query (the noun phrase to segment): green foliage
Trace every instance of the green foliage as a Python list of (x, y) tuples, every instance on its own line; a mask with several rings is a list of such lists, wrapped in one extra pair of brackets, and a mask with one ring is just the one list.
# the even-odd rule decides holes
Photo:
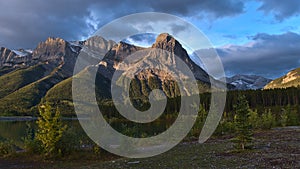
[(200, 133), (206, 119), (207, 115), (207, 111), (205, 110), (203, 105), (200, 105), (197, 118), (195, 123), (189, 134), (192, 136), (197, 137), (198, 137)]
[(248, 144), (252, 141), (252, 137), (253, 133), (252, 134), (251, 124), (250, 124), (248, 119), (250, 115), (250, 112), (248, 102), (245, 97), (246, 96), (240, 95), (238, 98), (237, 102), (234, 106), (235, 112), (235, 120), (236, 132), (236, 136), (234, 140), (237, 144), (237, 148), (243, 150), (246, 148), (247, 144)]
[(256, 129), (260, 127), (260, 118), (257, 112), (257, 110), (254, 110), (254, 111), (250, 109), (249, 110), (249, 123), (251, 124), (252, 128)]
[(282, 127), (283, 127), (287, 126), (288, 118), (288, 113), (287, 112), (283, 107), (281, 112), (280, 119), (280, 123)]
[(93, 153), (97, 155), (99, 155), (101, 152), (101, 147), (99, 145), (95, 144), (93, 146)]
[(273, 117), (272, 113), (270, 109), (266, 110), (265, 111), (262, 115), (261, 118), (261, 124), (263, 129), (269, 129), (275, 126), (276, 124), (276, 120), (274, 116)]
[(28, 122), (26, 123), (27, 127), (26, 131), (26, 135), (23, 139), (24, 143), (24, 147), (27, 153), (32, 154), (36, 153), (40, 153), (41, 151), (41, 146), (40, 142), (36, 139), (35, 140), (35, 135), (34, 128), (30, 125), (32, 124)]
[[(36, 110), (35, 107), (39, 104), (41, 100), (45, 95), (47, 91), (57, 83), (61, 81), (65, 77), (61, 77), (61, 75), (55, 71), (54, 71), (49, 74), (49, 75), (44, 77), (25, 86), (6, 96), (0, 99), (0, 108), (1, 112), (14, 114), (17, 115), (35, 115), (37, 114), (33, 114), (32, 110)], [(17, 103), (19, 104), (14, 104)], [(33, 112), (36, 113), (38, 112)]]
[(0, 142), (0, 156), (3, 156), (8, 155), (14, 153), (15, 153), (15, 147), (13, 143), (11, 142), (13, 141), (9, 141), (5, 140), (7, 141)]
[(299, 125), (299, 115), (297, 114), (297, 110), (293, 109), (292, 108), (289, 104), (284, 110), (284, 112), (286, 112), (288, 118), (287, 119), (287, 124), (290, 126), (294, 126)]
[(57, 143), (57, 147), (61, 152), (62, 154), (60, 155), (66, 155), (76, 151), (79, 150), (81, 145), (80, 142), (81, 141), (79, 137), (77, 132), (76, 131), (74, 127), (69, 127), (64, 131), (60, 141)]
[(57, 110), (54, 114), (51, 107), (47, 102), (45, 105), (40, 106), (39, 110), (40, 114), (41, 117), (39, 117), (37, 122), (38, 126), (38, 129), (36, 135), (36, 139), (42, 143), (42, 147), (44, 152), (46, 156), (61, 155), (62, 151), (60, 146), (59, 148), (59, 142), (60, 142), (67, 127), (67, 126), (62, 123), (59, 110), (58, 112)]
[(36, 65), (26, 69), (20, 69), (4, 75), (2, 76), (0, 76), (0, 98), (2, 98), (19, 89), (37, 80), (38, 80), (44, 76), (46, 70), (45, 65), (39, 64), (41, 65)]

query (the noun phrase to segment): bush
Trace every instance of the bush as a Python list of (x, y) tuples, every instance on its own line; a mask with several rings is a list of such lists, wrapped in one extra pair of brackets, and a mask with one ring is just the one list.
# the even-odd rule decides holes
[(3, 156), (8, 155), (14, 153), (15, 153), (15, 145), (11, 142), (13, 141), (2, 141), (4, 142), (0, 142), (0, 156)]
[(260, 123), (259, 125), (260, 121), (260, 118), (257, 112), (257, 110), (250, 110), (249, 117), (249, 123), (251, 124), (252, 128), (256, 129), (260, 127)]
[(283, 127), (287, 126), (288, 122), (288, 115), (286, 110), (284, 109), (282, 109), (282, 114), (280, 116), (280, 123), (282, 127)]
[(66, 155), (76, 151), (80, 149), (80, 139), (78, 139), (78, 137), (74, 127), (71, 127), (67, 129), (63, 134), (60, 141), (57, 143), (57, 147), (61, 152), (62, 154), (60, 155)]
[(24, 148), (28, 154), (29, 153), (32, 154), (37, 153), (41, 153), (41, 142), (39, 142), (39, 141), (35, 139), (35, 135), (34, 128), (32, 127), (30, 122), (28, 122), (26, 123), (27, 127), (26, 131), (26, 135), (23, 139), (24, 143)]
[(269, 108), (269, 110), (264, 112), (261, 117), (262, 123), (262, 128), (265, 129), (269, 129), (275, 126), (276, 122), (275, 118), (272, 114), (271, 110)]
[(36, 135), (36, 139), (42, 143), (42, 147), (43, 151), (47, 157), (48, 156), (60, 155), (62, 154), (62, 150), (58, 143), (60, 142), (67, 127), (67, 126), (62, 123), (59, 110), (54, 113), (53, 114), (52, 109), (48, 102), (46, 104), (39, 107), (39, 112), (41, 117), (39, 117), (37, 122), (38, 126), (38, 129)]
[(299, 117), (297, 113), (297, 110), (292, 109), (290, 105), (288, 105), (286, 109), (285, 108), (288, 117), (287, 124), (287, 125), (294, 126), (299, 125)]

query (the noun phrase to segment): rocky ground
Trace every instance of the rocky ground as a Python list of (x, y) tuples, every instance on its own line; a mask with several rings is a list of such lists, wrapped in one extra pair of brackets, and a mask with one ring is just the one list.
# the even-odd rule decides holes
[(0, 158), (0, 168), (54, 168), (87, 168), (91, 169), (104, 168), (300, 168), (300, 127), (288, 127), (284, 128), (277, 128), (267, 131), (257, 131), (254, 136), (253, 149), (240, 152), (234, 151), (234, 146), (230, 141), (230, 137), (228, 136), (213, 138), (203, 144), (199, 144), (196, 142), (188, 142), (182, 143), (166, 153), (154, 157), (142, 159), (130, 159), (113, 157), (111, 158), (98, 158), (90, 159), (86, 158), (76, 159), (68, 159), (57, 161), (44, 161), (38, 160), (33, 157), (27, 158), (23, 156), (19, 157)]

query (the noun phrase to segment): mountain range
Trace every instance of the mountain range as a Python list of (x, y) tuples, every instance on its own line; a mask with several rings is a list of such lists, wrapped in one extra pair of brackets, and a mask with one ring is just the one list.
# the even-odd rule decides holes
[(261, 76), (253, 75), (234, 75), (236, 76), (231, 76), (233, 77), (226, 78), (226, 82), (233, 85), (235, 87), (232, 89), (237, 90), (255, 90), (264, 88), (264, 86), (268, 84), (271, 80)]
[[(127, 56), (144, 48), (121, 42), (118, 43), (96, 36), (83, 41), (68, 42), (59, 38), (49, 38), (44, 42), (39, 43), (37, 47), (33, 51), (21, 49), (17, 51), (12, 50), (2, 47), (0, 53), (0, 70), (1, 74), (0, 79), (0, 109), (2, 114), (9, 114), (16, 115), (21, 114), (32, 115), (36, 110), (38, 104), (42, 102), (47, 101), (54, 103), (62, 107), (72, 107), (72, 97), (71, 93), (72, 77), (74, 66), (79, 53), (84, 54), (86, 52), (96, 51), (99, 58), (90, 53), (86, 53), (85, 58), (85, 62), (93, 61), (92, 63), (97, 62), (99, 67), (96, 82), (96, 92), (99, 100), (110, 99), (110, 81), (115, 71), (119, 71), (125, 69), (118, 67), (119, 63), (123, 61)], [(169, 72), (175, 71), (168, 68), (163, 72), (158, 70), (150, 71), (141, 71), (139, 74), (135, 75), (130, 87), (134, 98), (141, 100), (147, 98), (151, 90), (158, 88), (163, 90), (168, 97), (175, 97), (180, 95), (177, 83), (165, 72)], [(165, 33), (158, 36), (155, 43), (149, 49), (161, 49), (169, 53), (163, 61), (165, 65), (175, 65), (179, 62), (174, 57), (174, 55), (178, 56), (192, 71), (198, 82), (199, 88), (202, 92), (208, 91), (210, 87), (210, 76), (201, 68), (191, 60), (186, 51), (178, 41), (168, 34)], [(89, 75), (91, 67), (96, 65), (89, 65), (77, 74), (83, 78)], [(139, 65), (128, 65), (128, 67), (136, 67)]]
[[(91, 76), (91, 70), (96, 66), (98, 70), (95, 82), (97, 101), (105, 104), (110, 103), (111, 97), (111, 82), (113, 74), (117, 71), (120, 72), (132, 71), (139, 67), (144, 66), (154, 67), (160, 64), (163, 65), (164, 70), (157, 69), (147, 70), (142, 70), (135, 74), (131, 80), (130, 87), (132, 102), (142, 105), (146, 103), (150, 92), (154, 89), (162, 89), (168, 98), (173, 98), (181, 95), (177, 82), (172, 79), (172, 73), (178, 75), (181, 79), (187, 76), (183, 73), (179, 72), (171, 66), (178, 66), (179, 59), (185, 63), (192, 72), (197, 81), (198, 87), (200, 92), (209, 92), (211, 87), (210, 80), (214, 80), (215, 84), (222, 83), (210, 76), (199, 66), (192, 61), (187, 52), (177, 40), (167, 33), (161, 33), (151, 47), (145, 48), (122, 42), (117, 43), (111, 40), (107, 40), (99, 36), (95, 36), (83, 41), (66, 41), (60, 38), (48, 38), (45, 42), (40, 42), (34, 50), (24, 50), (26, 49), (12, 50), (1, 47), (0, 52), (0, 115), (36, 115), (37, 111), (37, 105), (46, 101), (63, 110), (63, 116), (74, 115), (74, 111), (72, 99), (72, 79), (74, 67), (79, 54), (83, 55), (85, 66), (81, 68), (76, 76), (83, 79)], [(227, 79), (229, 88), (238, 90), (253, 89), (261, 89), (271, 80), (258, 76), (238, 75)], [(129, 56), (141, 52), (141, 62), (120, 64)], [(155, 64), (144, 59), (147, 55), (152, 55), (160, 58), (161, 63)], [(143, 51), (148, 51), (148, 53), (143, 53)], [(82, 93), (83, 97), (87, 93)]]

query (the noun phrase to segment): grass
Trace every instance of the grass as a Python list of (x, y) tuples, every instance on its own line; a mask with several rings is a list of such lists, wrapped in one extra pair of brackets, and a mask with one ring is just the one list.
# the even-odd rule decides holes
[(0, 168), (40, 168), (42, 165), (42, 168), (56, 169), (61, 168), (87, 168), (91, 169), (120, 168), (299, 168), (300, 166), (300, 128), (281, 128), (265, 131), (257, 131), (254, 135), (253, 149), (244, 151), (235, 151), (233, 143), (230, 140), (230, 135), (209, 139), (205, 144), (198, 144), (196, 141), (192, 142), (185, 142), (178, 145), (170, 151), (154, 157), (139, 159), (132, 159), (116, 157), (106, 152), (101, 152), (102, 154), (98, 156), (90, 152), (79, 152), (59, 160), (43, 160), (39, 157), (34, 157), (30, 158), (23, 154), (8, 158), (0, 158)]
[(0, 98), (2, 98), (25, 86), (44, 77), (46, 73), (49, 66), (41, 64), (37, 65), (24, 69), (19, 69), (10, 73), (8, 73), (2, 76), (0, 76)]
[(14, 92), (0, 99), (0, 110), (2, 110), (1, 114), (4, 113), (4, 114), (23, 115), (36, 115), (31, 113), (37, 113), (36, 109), (35, 111), (35, 106), (39, 104), (41, 100), (45, 95), (48, 90), (54, 85), (63, 80), (63, 77), (56, 71), (58, 70), (55, 70), (46, 76), (25, 86), (20, 88)]

